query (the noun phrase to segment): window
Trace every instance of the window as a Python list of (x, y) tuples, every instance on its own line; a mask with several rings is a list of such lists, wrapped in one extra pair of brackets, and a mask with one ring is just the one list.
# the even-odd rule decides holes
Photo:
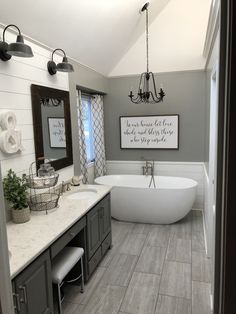
[(85, 134), (86, 151), (87, 155), (87, 161), (90, 162), (94, 160), (93, 138), (92, 126), (91, 109), (91, 97), (87, 95), (82, 94), (83, 115), (83, 122)]

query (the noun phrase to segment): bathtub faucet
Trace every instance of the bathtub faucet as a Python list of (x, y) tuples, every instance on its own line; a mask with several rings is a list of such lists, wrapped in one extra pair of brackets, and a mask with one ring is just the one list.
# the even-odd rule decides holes
[(150, 171), (150, 175), (153, 175), (154, 171), (154, 161), (150, 161), (146, 160), (145, 166), (142, 166), (143, 174), (143, 175), (147, 176), (149, 173)]
[(154, 161), (155, 160), (151, 161), (146, 160), (145, 166), (142, 166), (143, 171), (143, 175), (147, 176), (149, 173), (150, 171), (151, 179), (149, 184), (149, 188), (150, 188), (152, 184), (152, 182), (155, 189), (156, 187), (155, 181), (154, 170)]

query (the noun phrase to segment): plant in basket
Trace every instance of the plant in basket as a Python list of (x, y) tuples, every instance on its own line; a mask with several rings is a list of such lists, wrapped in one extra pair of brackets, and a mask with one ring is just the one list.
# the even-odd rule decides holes
[(7, 174), (3, 179), (4, 196), (7, 201), (8, 201), (10, 206), (12, 210), (12, 216), (13, 222), (18, 223), (22, 223), (26, 222), (30, 220), (30, 211), (28, 205), (28, 191), (29, 183), (26, 174), (23, 174), (21, 177), (16, 175), (16, 173), (11, 169), (10, 168)]

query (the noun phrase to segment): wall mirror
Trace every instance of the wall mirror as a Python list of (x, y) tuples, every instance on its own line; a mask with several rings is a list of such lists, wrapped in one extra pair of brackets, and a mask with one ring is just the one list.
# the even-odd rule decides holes
[(50, 160), (51, 165), (57, 170), (73, 164), (72, 151), (71, 126), (70, 108), (69, 97), (69, 92), (51, 88), (32, 84), (31, 87), (32, 107), (34, 132), (35, 150), (37, 166), (44, 161), (37, 159), (43, 157)]

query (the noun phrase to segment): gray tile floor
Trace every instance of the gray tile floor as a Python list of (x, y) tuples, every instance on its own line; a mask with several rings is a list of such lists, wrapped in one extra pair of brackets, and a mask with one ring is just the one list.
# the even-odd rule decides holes
[(112, 221), (113, 248), (109, 251), (92, 277), (85, 287), (85, 293), (81, 295), (79, 286), (64, 286), (65, 300), (63, 304), (64, 314), (86, 313), (115, 314), (129, 313), (138, 314), (210, 314), (210, 263), (205, 254), (201, 211), (193, 211), (181, 221), (172, 225), (158, 225), (140, 224)]

